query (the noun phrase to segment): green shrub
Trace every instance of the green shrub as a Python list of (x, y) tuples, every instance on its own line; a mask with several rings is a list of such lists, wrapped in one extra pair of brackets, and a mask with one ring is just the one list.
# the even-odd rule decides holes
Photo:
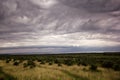
[(85, 71), (89, 71), (84, 67), (82, 70)]
[(102, 63), (102, 67), (107, 68), (112, 68), (113, 66), (113, 62), (109, 61), (105, 61)]
[(95, 65), (91, 65), (89, 69), (93, 71), (96, 71), (97, 70), (97, 66)]
[(6, 63), (9, 63), (10, 61), (10, 59), (8, 59), (7, 58)]
[(84, 62), (80, 63), (84, 66), (87, 66), (87, 63)]
[(49, 61), (49, 65), (52, 65), (54, 63), (50, 62)]
[(78, 62), (77, 65), (80, 66), (81, 62)]
[(23, 66), (24, 68), (28, 67), (27, 63), (24, 63)]
[(120, 71), (120, 65), (118, 64), (114, 64), (113, 67), (114, 70), (116, 71)]
[(68, 66), (72, 66), (74, 63), (74, 61), (69, 59), (68, 60), (64, 60), (64, 64)]
[(19, 63), (22, 63), (23, 61), (24, 60), (19, 60)]
[(58, 63), (58, 66), (62, 66), (62, 64), (60, 63)]
[(30, 68), (34, 68), (36, 66), (34, 65), (30, 65)]
[(36, 61), (41, 62), (41, 60), (39, 59)]
[(23, 65), (24, 69), (26, 67), (34, 68), (36, 66), (34, 62), (30, 60), (28, 61), (26, 62), (28, 63), (24, 63)]
[(41, 64), (45, 64), (45, 61), (41, 61), (40, 65)]
[(18, 63), (17, 61), (13, 63), (13, 65), (18, 66), (19, 65), (19, 61)]
[(31, 68), (32, 68), (36, 66), (34, 62), (30, 60), (27, 62), (28, 67), (29, 65), (30, 67)]
[(55, 58), (54, 63), (58, 64), (56, 63), (59, 63), (58, 59), (56, 59)]

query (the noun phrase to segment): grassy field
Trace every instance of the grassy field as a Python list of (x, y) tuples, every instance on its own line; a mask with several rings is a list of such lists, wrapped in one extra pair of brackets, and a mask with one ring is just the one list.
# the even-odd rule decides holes
[[(74, 64), (69, 66), (62, 63), (60, 65), (53, 63), (55, 64), (49, 64), (51, 63), (47, 62), (44, 64), (40, 64), (41, 62), (37, 60), (32, 61), (35, 63), (35, 67), (24, 67), (24, 64), (28, 61), (26, 60), (22, 61), (22, 62), (18, 64), (20, 65), (12, 65), (16, 62), (14, 61), (20, 61), (18, 60), (11, 59), (8, 64), (6, 61), (7, 60), (0, 60), (0, 80), (120, 80), (120, 71), (116, 71), (111, 68), (104, 68), (100, 66), (98, 66), (96, 70), (92, 70), (90, 69), (90, 65), (85, 65), (85, 66), (81, 64), (79, 65)], [(106, 56), (102, 57), (105, 58), (105, 57)], [(119, 57), (117, 56), (116, 56), (117, 58)]]

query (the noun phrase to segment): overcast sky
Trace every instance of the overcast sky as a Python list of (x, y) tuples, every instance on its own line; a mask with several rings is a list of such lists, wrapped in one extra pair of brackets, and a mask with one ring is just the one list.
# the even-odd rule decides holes
[(0, 47), (9, 47), (30, 46), (71, 46), (88, 47), (105, 48), (103, 47), (109, 48), (109, 46), (111, 50), (111, 47), (116, 48), (119, 52), (120, 46), (120, 0), (0, 0)]

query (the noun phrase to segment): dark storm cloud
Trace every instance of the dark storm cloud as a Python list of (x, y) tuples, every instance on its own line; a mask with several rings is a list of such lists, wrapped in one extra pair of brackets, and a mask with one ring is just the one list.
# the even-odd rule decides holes
[[(107, 22), (107, 20), (106, 21), (102, 20), (104, 21), (101, 20), (94, 20), (96, 21), (92, 20), (94, 21), (90, 20), (84, 24), (83, 25), (81, 28), (83, 31), (90, 31), (94, 33), (99, 33), (103, 34), (107, 33), (120, 34), (120, 29), (115, 29), (116, 25), (117, 26), (119, 27), (120, 23), (119, 24), (119, 20), (115, 19), (116, 21), (115, 22), (113, 21), (114, 19), (112, 20)], [(105, 24), (103, 23), (101, 23), (101, 21), (104, 22), (102, 21), (106, 22)], [(100, 25), (104, 24), (103, 25), (103, 26)], [(110, 23), (113, 22), (115, 23)], [(98, 23), (99, 23), (99, 24), (98, 25)], [(109, 24), (110, 24), (110, 25), (109, 26)]]
[(35, 17), (39, 14), (40, 14), (38, 10), (38, 6), (32, 4), (28, 1), (27, 0), (23, 1), (23, 0), (20, 1), (16, 0), (12, 0), (10, 1), (6, 0), (4, 1), (0, 0), (1, 1), (0, 4), (0, 39), (2, 40), (6, 40), (8, 41), (13, 40), (11, 41), (23, 39), (25, 38), (25, 35), (21, 33), (28, 32), (28, 34), (33, 31), (34, 31), (32, 27), (30, 28), (29, 26), (31, 25), (27, 23), (27, 18), (33, 19)]
[[(97, 46), (101, 45), (101, 43), (104, 43), (108, 41), (113, 45), (120, 45), (120, 37), (117, 35), (120, 35), (120, 19), (119, 15), (120, 7), (120, 1), (118, 0), (45, 0), (47, 1), (41, 0), (10, 0), (12, 1), (6, 0), (0, 0), (0, 43), (4, 46), (11, 46), (9, 45), (14, 44), (13, 46), (29, 45), (33, 44), (40, 45), (46, 44), (51, 45), (62, 45), (60, 44), (67, 45), (82, 45), (86, 46), (90, 45), (94, 43), (94, 40), (97, 40), (96, 44), (98, 44)], [(93, 40), (93, 42), (89, 42), (89, 40)], [(82, 43), (81, 39), (82, 40), (84, 41)], [(67, 40), (68, 42), (65, 41)]]
[(5, 12), (4, 8), (2, 4), (2, 2), (0, 2), (0, 24), (3, 19), (4, 21), (5, 16)]

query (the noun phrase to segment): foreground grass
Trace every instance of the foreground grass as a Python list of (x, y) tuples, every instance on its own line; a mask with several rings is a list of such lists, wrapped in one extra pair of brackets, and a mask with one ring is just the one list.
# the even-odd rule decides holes
[(0, 80), (16, 80), (14, 77), (2, 71), (2, 68), (0, 66)]
[[(7, 74), (11, 75), (18, 80), (120, 80), (120, 72), (114, 71), (110, 69), (98, 68), (99, 71), (91, 71), (89, 70), (89, 66), (78, 66), (76, 65), (70, 66), (63, 65), (59, 67), (58, 68), (57, 64), (50, 65), (48, 64), (43, 64), (45, 65), (40, 64), (37, 62), (35, 62), (37, 66), (36, 67), (31, 69), (29, 68), (23, 68), (23, 63), (22, 63), (18, 66), (13, 66), (13, 62), (11, 62), (7, 64), (6, 65), (5, 61), (0, 61), (0, 67), (2, 67), (2, 75), (3, 73), (3, 72)], [(4, 79), (7, 80), (11, 80), (9, 79)], [(14, 80), (13, 78), (12, 80)]]

